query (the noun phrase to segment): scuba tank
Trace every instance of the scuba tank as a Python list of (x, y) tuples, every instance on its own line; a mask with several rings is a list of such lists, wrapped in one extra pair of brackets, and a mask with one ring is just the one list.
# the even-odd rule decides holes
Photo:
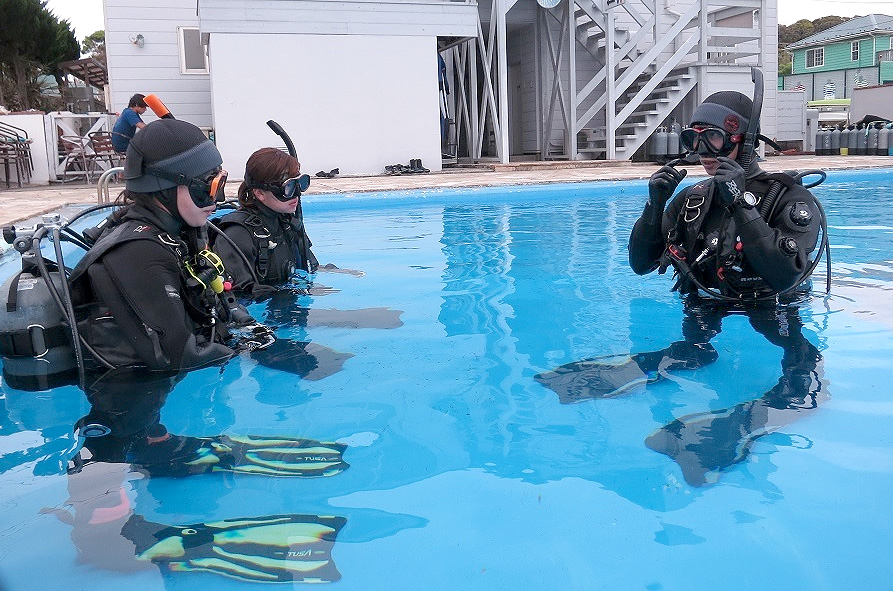
[(835, 125), (830, 134), (830, 150), (827, 155), (840, 155), (840, 128)]
[(815, 154), (818, 155), (822, 155), (822, 156), (827, 154), (825, 145), (826, 139), (830, 140), (827, 129), (823, 127), (818, 130), (816, 134), (815, 145)]
[(878, 130), (878, 144), (877, 155), (884, 156), (888, 155), (889, 147), (889, 135), (890, 131), (888, 127), (883, 124), (879, 124), (880, 128)]
[(848, 151), (848, 155), (857, 155), (857, 137), (859, 133), (855, 126), (851, 124), (848, 128), (849, 132), (847, 140)]
[(849, 155), (849, 141), (850, 131), (847, 126), (843, 126), (840, 132), (840, 155), (844, 156)]
[(876, 124), (869, 124), (867, 135), (866, 155), (878, 155), (879, 137), (878, 130)]
[(888, 131), (888, 149), (887, 156), (893, 156), (893, 123), (889, 123), (886, 127)]
[(35, 261), (30, 235), (24, 236), (19, 234), (13, 226), (3, 230), (5, 240), (22, 253), (23, 270), (9, 278), (0, 288), (5, 300), (5, 313), (0, 316), (0, 356), (3, 362), (3, 377), (12, 388), (27, 390), (40, 390), (71, 382), (71, 378), (77, 374), (77, 361), (73, 350), (70, 330), (66, 316), (58, 304), (51, 289), (57, 294), (65, 291), (65, 279), (55, 266), (47, 265), (41, 270)]
[(675, 122), (671, 125), (667, 134), (667, 157), (672, 158), (676, 158), (683, 153), (680, 143), (680, 139), (681, 125), (674, 121)]
[(657, 131), (653, 136), (652, 145), (652, 159), (656, 162), (661, 162), (666, 158), (668, 151), (668, 135), (665, 127), (659, 127)]
[(866, 130), (862, 124), (857, 127), (856, 142), (856, 155), (867, 155), (867, 141)]

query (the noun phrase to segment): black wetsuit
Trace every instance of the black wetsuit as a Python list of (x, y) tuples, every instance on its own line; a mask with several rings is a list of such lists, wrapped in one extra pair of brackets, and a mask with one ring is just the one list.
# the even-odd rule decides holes
[[(80, 335), (115, 367), (143, 366), (158, 371), (176, 371), (193, 369), (226, 360), (235, 353), (225, 345), (226, 335), (222, 333), (228, 310), (219, 298), (209, 301), (207, 291), (188, 284), (183, 263), (188, 254), (186, 244), (180, 237), (183, 223), (161, 209), (132, 204), (115, 226), (104, 233), (76, 267), (71, 276), (72, 296), (78, 310)], [(212, 319), (211, 308), (217, 318)]]
[[(270, 286), (288, 282), (297, 268), (312, 272), (318, 267), (318, 261), (310, 249), (311, 243), (306, 233), (301, 215), (280, 214), (259, 203), (255, 206), (242, 208), (223, 217), (217, 224), (254, 265), (254, 271), (260, 284)], [(233, 289), (239, 292), (258, 294), (254, 276), (226, 239), (216, 236), (213, 243), (214, 248), (223, 261), (228, 273), (233, 278)]]
[[(809, 254), (815, 249), (821, 225), (821, 217), (813, 195), (800, 185), (789, 183), (775, 202), (767, 221), (760, 212), (772, 181), (781, 182), (788, 175), (768, 175), (757, 168), (747, 181), (746, 188), (760, 200), (755, 208), (737, 208), (732, 213), (714, 201), (715, 182), (712, 178), (684, 189), (672, 200), (664, 213), (660, 228), (648, 223), (650, 203), (633, 228), (629, 244), (629, 260), (634, 273), (645, 274), (663, 266), (661, 260), (668, 245), (674, 245), (684, 258), (695, 279), (707, 287), (718, 289), (725, 295), (746, 300), (758, 296), (791, 288), (803, 280), (802, 274), (809, 262)], [(683, 293), (693, 293), (696, 289), (691, 279), (682, 275), (679, 286)], [(707, 244), (712, 237), (719, 237), (718, 249)]]

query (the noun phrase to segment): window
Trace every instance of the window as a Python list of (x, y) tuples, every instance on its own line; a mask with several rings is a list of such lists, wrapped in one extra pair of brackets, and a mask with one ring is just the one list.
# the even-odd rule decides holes
[(178, 31), (181, 73), (186, 74), (205, 74), (209, 72), (206, 46), (202, 44), (202, 40), (200, 32), (198, 28), (179, 27)]
[(806, 67), (809, 68), (820, 67), (824, 65), (824, 48), (813, 49), (807, 50), (806, 55)]
[(858, 62), (859, 60), (859, 42), (854, 40), (851, 44), (851, 61)]

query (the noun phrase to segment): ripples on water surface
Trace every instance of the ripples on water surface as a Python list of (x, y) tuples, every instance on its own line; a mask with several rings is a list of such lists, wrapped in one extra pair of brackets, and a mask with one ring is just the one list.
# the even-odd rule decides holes
[[(232, 518), (300, 514), (346, 518), (330, 555), (340, 589), (708, 589), (889, 589), (891, 523), (887, 510), (893, 483), (892, 378), (893, 314), (889, 313), (893, 252), (893, 171), (834, 173), (817, 191), (828, 213), (833, 257), (833, 296), (816, 296), (800, 311), (806, 339), (821, 352), (822, 403), (818, 409), (755, 441), (746, 460), (711, 475), (708, 485), (690, 486), (674, 461), (645, 447), (645, 438), (677, 417), (732, 408), (759, 397), (779, 380), (781, 350), (756, 334), (743, 316), (728, 317), (714, 342), (718, 361), (614, 398), (564, 404), (532, 376), (582, 358), (657, 350), (680, 338), (682, 309), (667, 276), (635, 277), (626, 264), (626, 239), (645, 198), (644, 182), (350, 198), (309, 198), (304, 212), (319, 260), (366, 273), (319, 273), (312, 295), (252, 307), (254, 314), (280, 326), (280, 335), (350, 355), (336, 373), (302, 381), (242, 359), (190, 374), (169, 395), (159, 414), (168, 432), (185, 437), (280, 435), (348, 444), (342, 456), (350, 467), (325, 478), (294, 478), (224, 472), (172, 477), (131, 470), (128, 463), (107, 463), (68, 477), (63, 470), (76, 444), (71, 429), (90, 406), (75, 387), (30, 394), (4, 387), (0, 437), (0, 576), (9, 591), (32, 589), (36, 572), (46, 589), (251, 589), (256, 585), (214, 573), (166, 571), (134, 557), (134, 544), (120, 534), (120, 523), (209, 524)], [(1, 267), (5, 278), (18, 263)]]

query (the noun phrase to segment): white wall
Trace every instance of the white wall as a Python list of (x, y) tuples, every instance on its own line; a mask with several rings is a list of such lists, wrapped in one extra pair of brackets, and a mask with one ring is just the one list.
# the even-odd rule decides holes
[[(157, 94), (176, 117), (202, 127), (211, 127), (210, 75), (206, 74), (181, 74), (177, 28), (181, 26), (198, 27), (195, 0), (157, 0), (148, 4), (142, 0), (104, 0), (107, 59), (111, 92), (110, 112), (119, 112), (127, 106), (130, 97), (136, 93)], [(141, 33), (145, 40), (142, 48), (130, 42), (130, 37)], [(155, 118), (149, 110), (143, 118), (147, 122)]]
[(210, 49), (213, 73), (211, 83), (216, 141), (232, 178), (242, 178), (247, 157), (258, 148), (282, 143), (266, 124), (271, 118), (281, 124), (295, 143), (303, 172), (310, 174), (339, 167), (342, 174), (383, 174), (384, 166), (420, 158), (429, 170), (441, 169), (436, 38), (415, 36), (393, 37), (353, 35), (280, 35), (212, 33)]

